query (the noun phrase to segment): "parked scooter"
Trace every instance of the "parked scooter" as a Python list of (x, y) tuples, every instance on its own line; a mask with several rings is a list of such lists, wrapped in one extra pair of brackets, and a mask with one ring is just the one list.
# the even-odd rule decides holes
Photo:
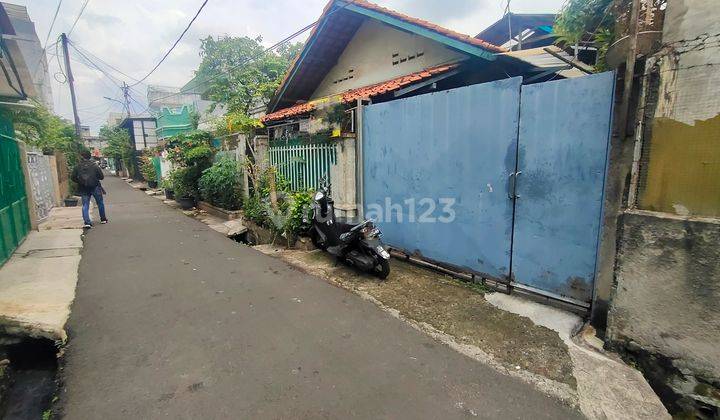
[(349, 264), (384, 279), (389, 275), (390, 269), (389, 261), (390, 255), (380, 238), (382, 234), (370, 219), (358, 224), (349, 224), (336, 221), (334, 210), (334, 203), (330, 194), (330, 185), (324, 176), (321, 180), (320, 187), (314, 195), (313, 210), (313, 218), (309, 232), (310, 237), (314, 245), (318, 248), (326, 251)]

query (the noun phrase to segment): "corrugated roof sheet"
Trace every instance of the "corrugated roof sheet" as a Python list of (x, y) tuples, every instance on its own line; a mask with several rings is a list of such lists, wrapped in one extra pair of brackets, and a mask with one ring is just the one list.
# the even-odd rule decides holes
[[(332, 96), (340, 96), (341, 103), (350, 103), (354, 102), (358, 99), (370, 98), (398, 90), (404, 87), (456, 68), (459, 64), (448, 64), (430, 68), (417, 72), (402, 76), (379, 83), (346, 91), (338, 95)], [(286, 108), (264, 116), (260, 119), (265, 123), (284, 119), (309, 113), (317, 108), (315, 102), (307, 102)]]

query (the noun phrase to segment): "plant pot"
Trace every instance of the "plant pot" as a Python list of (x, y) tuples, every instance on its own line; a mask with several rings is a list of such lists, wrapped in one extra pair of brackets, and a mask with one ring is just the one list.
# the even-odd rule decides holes
[(174, 191), (169, 189), (165, 189), (165, 198), (169, 200), (174, 199)]
[(78, 202), (80, 201), (76, 198), (66, 198), (65, 200), (64, 198), (64, 203), (65, 207), (74, 207), (78, 206)]
[(180, 198), (176, 198), (176, 201), (180, 206), (183, 210), (188, 210), (192, 209), (195, 205), (195, 201), (193, 198), (189, 197), (178, 197)]
[(155, 189), (159, 186), (158, 185), (157, 181), (147, 181), (148, 187), (150, 188)]

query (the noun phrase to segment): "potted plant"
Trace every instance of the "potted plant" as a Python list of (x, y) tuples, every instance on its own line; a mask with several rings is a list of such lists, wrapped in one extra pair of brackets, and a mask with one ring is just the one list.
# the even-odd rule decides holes
[(193, 173), (194, 167), (190, 167), (188, 168), (178, 168), (173, 171), (170, 176), (174, 191), (175, 199), (183, 210), (189, 210), (195, 206), (197, 192), (196, 190), (195, 181), (197, 178)]
[(143, 177), (146, 181), (149, 188), (155, 189), (158, 185), (157, 181), (155, 168), (150, 157), (145, 155), (141, 157), (140, 171)]
[(164, 191), (166, 199), (170, 200), (174, 199), (174, 189), (172, 184), (172, 180), (170, 178), (166, 178), (161, 181), (160, 186)]

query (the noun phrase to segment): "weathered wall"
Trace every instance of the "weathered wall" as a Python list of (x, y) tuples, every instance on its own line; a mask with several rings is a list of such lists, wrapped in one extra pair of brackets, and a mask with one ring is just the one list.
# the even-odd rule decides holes
[(657, 103), (651, 104), (654, 109), (653, 119), (648, 123), (651, 130), (649, 138), (645, 139), (638, 194), (638, 208), (682, 215), (720, 216), (720, 88), (720, 68), (717, 58), (720, 51), (720, 14), (716, 0), (677, 0), (669, 2), (666, 12), (663, 40), (664, 47), (651, 62), (660, 81)]
[(659, 217), (654, 213), (635, 211), (624, 214), (622, 243), (618, 255), (617, 290), (610, 316), (609, 336), (618, 341), (632, 341), (649, 351), (676, 359), (676, 366), (693, 370), (702, 376), (720, 378), (720, 276), (720, 221), (696, 220), (675, 216)]
[(369, 18), (363, 23), (338, 60), (336, 65), (331, 69), (312, 96), (314, 99), (373, 84), (442, 64), (462, 60), (465, 56), (429, 39), (395, 29), (387, 25)]
[[(663, 49), (647, 60), (642, 85), (639, 126), (633, 176), (624, 181), (629, 210), (623, 211), (617, 223), (617, 247), (613, 291), (605, 342), (632, 360), (641, 369), (673, 414), (687, 413), (712, 418), (720, 414), (720, 228), (720, 74), (717, 57), (720, 50), (720, 11), (715, 0), (675, 0), (668, 2), (663, 33)], [(625, 162), (630, 152), (625, 144), (622, 156), (615, 156), (616, 162)]]

